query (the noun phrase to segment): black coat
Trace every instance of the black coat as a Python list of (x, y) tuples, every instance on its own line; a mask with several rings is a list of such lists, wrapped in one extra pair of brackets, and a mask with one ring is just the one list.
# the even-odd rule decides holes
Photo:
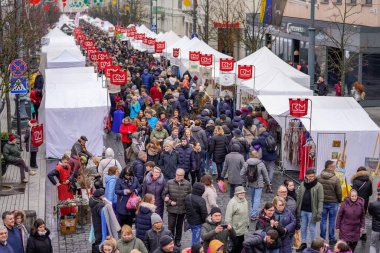
[(243, 251), (241, 252), (248, 253), (263, 253), (267, 252), (267, 248), (265, 242), (264, 243), (265, 232), (260, 230), (257, 230), (253, 235), (246, 237), (243, 243)]
[(126, 204), (131, 194), (125, 193), (124, 189), (125, 190), (128, 189), (135, 193), (139, 194), (141, 189), (140, 190), (140, 185), (137, 178), (133, 177), (132, 179), (128, 180), (123, 179), (119, 178), (116, 183), (115, 189), (115, 193), (117, 196), (116, 210), (118, 214), (125, 215), (132, 215), (136, 212), (134, 210), (130, 210), (126, 209)]
[(372, 217), (372, 229), (373, 231), (380, 232), (380, 201), (378, 198), (378, 200), (369, 204), (368, 212)]
[(95, 238), (95, 244), (97, 244), (101, 243), (102, 239), (102, 234), (101, 215), (101, 211), (102, 209), (105, 205), (102, 200), (99, 199), (92, 196), (89, 200), (89, 205), (91, 209), (92, 223), (93, 223)]
[(145, 164), (142, 160), (138, 159), (137, 159), (133, 162), (132, 166), (134, 175), (138, 180), (141, 185), (144, 179), (145, 171), (146, 171)]
[(151, 219), (152, 214), (155, 212), (155, 206), (151, 204), (145, 202), (141, 202), (143, 203), (140, 203), (140, 208), (139, 213), (136, 214), (135, 223), (136, 233), (136, 237), (144, 241), (145, 239), (146, 232), (152, 228)]
[(187, 174), (190, 170), (194, 171), (195, 169), (195, 163), (194, 152), (192, 148), (188, 145), (187, 145), (184, 147), (181, 145), (177, 147), (176, 150), (178, 154), (178, 159), (177, 168), (181, 168), (184, 169)]
[[(172, 252), (173, 253), (180, 253), (181, 251), (179, 250), (181, 249), (176, 246), (174, 246), (174, 248)], [(153, 253), (167, 253), (165, 251), (160, 248), (156, 249)]]
[(178, 154), (174, 149), (172, 152), (168, 152), (164, 151), (161, 155), (159, 164), (163, 174), (166, 180), (169, 180), (175, 178), (175, 173), (177, 168), (178, 160)]
[(209, 154), (213, 156), (213, 161), (216, 163), (223, 163), (228, 152), (228, 146), (229, 142), (227, 138), (228, 137), (216, 135), (211, 138), (209, 149)]
[(157, 180), (153, 181), (151, 172), (147, 173), (147, 174), (143, 183), (142, 190), (142, 195), (143, 197), (146, 193), (150, 193), (154, 195), (155, 197), (156, 213), (160, 215), (163, 219), (164, 205), (164, 201), (162, 198), (162, 193), (164, 189), (166, 183), (163, 175), (161, 174), (159, 178)]
[(205, 186), (201, 183), (197, 182), (193, 185), (192, 192), (192, 193), (187, 196), (186, 196), (185, 200), (186, 216), (187, 220), (190, 225), (197, 225), (202, 224), (205, 222), (208, 215), (205, 199), (202, 196), (205, 190)]
[(357, 190), (358, 194), (359, 197), (363, 198), (365, 202), (364, 205), (365, 210), (367, 210), (370, 196), (371, 196), (373, 192), (372, 187), (372, 182), (370, 178), (370, 173), (367, 171), (361, 171), (356, 173), (355, 173), (352, 178), (352, 188), (356, 190)]
[(51, 240), (49, 236), (50, 235), (50, 231), (47, 229), (46, 228), (47, 232), (45, 235), (41, 236), (38, 233), (32, 234), (30, 236), (27, 243), (26, 253), (53, 253), (53, 250)]
[(159, 248), (160, 246), (160, 238), (165, 235), (167, 235), (171, 237), (173, 237), (170, 231), (167, 229), (163, 227), (162, 227), (161, 231), (158, 232), (153, 229), (151, 229), (146, 233), (145, 244), (148, 251), (148, 252), (152, 252)]

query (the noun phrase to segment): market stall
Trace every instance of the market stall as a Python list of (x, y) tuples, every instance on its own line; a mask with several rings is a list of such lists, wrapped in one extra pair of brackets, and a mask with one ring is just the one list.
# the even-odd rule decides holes
[[(366, 165), (370, 159), (374, 158), (373, 152), (380, 129), (372, 120), (363, 108), (351, 97), (309, 96), (303, 96), (281, 95), (271, 96), (259, 95), (258, 99), (267, 112), (278, 122), (282, 129), (282, 138), (283, 140), (281, 148), (282, 160), (282, 165), (285, 170), (300, 170), (301, 164), (304, 168), (299, 172), (302, 173), (309, 167), (315, 167), (319, 174), (324, 168), (324, 164), (326, 160), (333, 160), (344, 159), (346, 166), (345, 176), (348, 180), (355, 173), (358, 167)], [(304, 117), (297, 118), (289, 116), (289, 98), (300, 98), (309, 100), (307, 113)], [(302, 147), (305, 154), (301, 153)], [(313, 142), (315, 146), (315, 150), (313, 150)]]

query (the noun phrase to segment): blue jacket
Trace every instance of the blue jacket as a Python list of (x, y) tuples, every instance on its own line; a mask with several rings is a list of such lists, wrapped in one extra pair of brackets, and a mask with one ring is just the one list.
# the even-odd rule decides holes
[(158, 122), (158, 119), (155, 117), (150, 117), (152, 118), (148, 118), (147, 121), (150, 126), (152, 129), (153, 130)]
[(0, 253), (14, 253), (13, 249), (12, 248), (9, 243), (6, 243), (6, 245), (0, 244)]
[(135, 119), (137, 117), (138, 113), (141, 109), (140, 103), (137, 100), (136, 102), (132, 102), (130, 106), (130, 117), (131, 119)]
[(149, 91), (152, 86), (154, 82), (154, 77), (146, 71), (144, 71), (144, 72), (141, 76), (142, 84), (146, 86)]
[(117, 210), (118, 214), (125, 215), (131, 215), (136, 212), (133, 210), (127, 210), (126, 208), (126, 204), (131, 194), (125, 193), (124, 189), (128, 189), (138, 194), (140, 191), (140, 185), (137, 178), (133, 177), (132, 179), (128, 180), (123, 179), (119, 178), (116, 183), (115, 190), (117, 197), (116, 212)]
[(195, 161), (194, 152), (192, 148), (188, 145), (187, 145), (184, 147), (181, 145), (177, 147), (176, 150), (178, 153), (178, 161), (177, 168), (181, 168), (185, 170), (186, 173), (191, 171), (195, 171)]
[(142, 240), (143, 241), (145, 241), (145, 238), (146, 232), (152, 228), (151, 220), (151, 216), (155, 211), (155, 206), (149, 203), (144, 202), (140, 202), (140, 209), (138, 213), (136, 214), (135, 223), (136, 233), (136, 237)]
[(282, 241), (281, 245), (281, 249), (280, 251), (284, 253), (292, 253), (293, 238), (294, 230), (295, 232), (296, 221), (295, 217), (289, 209), (285, 208), (282, 213), (281, 213), (276, 210), (275, 214), (276, 220), (279, 220), (283, 228), (286, 228), (286, 232), (284, 236), (283, 235), (281, 239)]
[(105, 198), (111, 202), (114, 203), (118, 202), (117, 201), (117, 197), (115, 193), (115, 189), (117, 180), (118, 179), (116, 175), (106, 175), (105, 178), (105, 184), (106, 182), (105, 189)]
[(173, 109), (175, 110), (176, 109), (178, 110), (181, 117), (185, 117), (184, 116), (189, 114), (188, 107), (189, 109), (189, 106), (184, 94), (181, 93), (179, 96), (178, 100), (174, 103)]
[(178, 161), (178, 154), (176, 150), (174, 150), (171, 152), (164, 151), (161, 155), (159, 164), (165, 178), (167, 180), (175, 178), (175, 173), (178, 166), (177, 167)]
[(24, 253), (23, 240), (22, 242), (21, 234), (21, 230), (15, 227), (11, 229), (7, 228), (8, 232), (8, 238), (7, 242), (11, 247), (15, 253)]
[(265, 138), (269, 136), (269, 133), (265, 131), (259, 135), (257, 139), (252, 141), (252, 146), (259, 144), (261, 146), (262, 152), (262, 160), (265, 161), (274, 161), (277, 159), (277, 155), (276, 152), (268, 152), (267, 149), (265, 141)]
[(146, 169), (145, 164), (142, 160), (138, 159), (137, 159), (133, 162), (132, 166), (134, 175), (138, 180), (138, 181), (141, 185), (144, 179), (145, 171)]

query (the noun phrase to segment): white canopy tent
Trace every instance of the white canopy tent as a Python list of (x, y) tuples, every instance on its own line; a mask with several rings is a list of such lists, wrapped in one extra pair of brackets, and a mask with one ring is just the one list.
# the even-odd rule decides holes
[(72, 55), (69, 51), (65, 49), (60, 55), (54, 58), (49, 59), (51, 58), (48, 57), (47, 63), (47, 67), (48, 69), (53, 68), (65, 68), (80, 67), (84, 67), (86, 64), (86, 60), (84, 56), (76, 56)]
[(187, 36), (183, 36), (183, 37), (178, 40), (178, 41), (167, 47), (165, 51), (163, 52), (164, 56), (168, 56), (166, 57), (172, 56), (173, 48), (180, 48), (184, 47), (188, 44), (190, 40)]
[[(303, 125), (310, 133), (317, 147), (317, 157), (315, 165), (319, 173), (324, 169), (324, 164), (326, 160), (332, 160), (332, 153), (342, 153), (345, 139), (347, 141), (346, 154), (347, 158), (346, 167), (346, 178), (349, 180), (359, 166), (364, 166), (366, 158), (372, 158), (374, 148), (377, 135), (380, 133), (380, 129), (372, 120), (364, 109), (351, 97), (313, 96), (293, 96), (289, 95), (283, 96), (279, 95), (273, 96), (260, 96), (257, 97), (261, 103), (269, 114), (277, 121), (282, 128), (283, 134), (285, 133), (285, 127), (289, 125), (285, 122), (292, 117), (286, 117), (289, 112), (289, 98), (306, 98), (312, 100), (312, 108), (309, 102), (308, 115), (304, 118), (300, 118)], [(283, 166), (287, 169), (298, 169), (287, 161), (283, 161)], [(340, 147), (333, 147), (333, 141), (340, 141)], [(311, 132), (310, 130), (310, 121), (307, 117), (311, 118)]]
[[(101, 155), (103, 147), (103, 123), (104, 117), (107, 113), (107, 94), (106, 90), (101, 88), (102, 86), (101, 80), (96, 80), (95, 74), (89, 73), (91, 68), (66, 68), (62, 69), (50, 69), (46, 71), (46, 82), (45, 91), (40, 111), (40, 121), (49, 127), (45, 129), (46, 157), (60, 158), (66, 150), (70, 150), (73, 144), (81, 135), (85, 135), (89, 140), (87, 144), (87, 149), (95, 155)], [(83, 83), (85, 79), (87, 82)]]
[[(310, 77), (294, 68), (285, 62), (273, 53), (267, 47), (263, 47), (252, 54), (244, 58), (237, 62), (238, 65), (255, 65), (254, 70), (256, 73), (256, 78), (259, 78), (259, 76), (265, 76), (268, 78), (272, 78), (272, 75), (280, 71), (286, 76), (291, 79), (295, 82), (303, 86), (308, 89), (310, 89)], [(241, 84), (244, 86), (249, 87), (253, 87), (253, 79), (245, 81)]]
[(83, 66), (83, 62), (85, 62), (85, 59), (77, 45), (68, 45), (57, 43), (58, 44), (53, 43), (52, 45), (51, 42), (48, 46), (44, 46), (41, 51), (40, 70), (43, 72), (46, 68), (53, 67), (61, 67), (59, 68), (78, 66)]

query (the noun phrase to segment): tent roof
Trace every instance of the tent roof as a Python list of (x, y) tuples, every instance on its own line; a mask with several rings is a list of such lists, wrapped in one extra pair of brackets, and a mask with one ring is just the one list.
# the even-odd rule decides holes
[(181, 46), (181, 61), (184, 60), (189, 60), (189, 51), (199, 51), (203, 54), (213, 54), (215, 58), (216, 61), (219, 61), (220, 58), (231, 58), (231, 56), (222, 53), (213, 48), (204, 42), (195, 37), (196, 38), (191, 39), (186, 45), (186, 42), (182, 48)]
[[(311, 125), (312, 131), (323, 132), (339, 132), (362, 131), (380, 131), (380, 129), (372, 120), (364, 109), (351, 97), (316, 96), (294, 96), (288, 95), (280, 96), (282, 95), (270, 96), (260, 95), (258, 98), (269, 114), (275, 116), (287, 115), (289, 110), (289, 98), (309, 98), (312, 102), (312, 121)], [(310, 122), (308, 118), (301, 118), (301, 121), (308, 130)], [(309, 105), (309, 111), (308, 116), (310, 116), (310, 102)]]
[(63, 51), (67, 51), (68, 52), (73, 56), (77, 58), (79, 58), (83, 57), (83, 56), (80, 50), (77, 46), (54, 46), (56, 47), (50, 46), (46, 46), (48, 47), (43, 47), (42, 52), (47, 54), (47, 60), (49, 61), (61, 55)]
[[(289, 65), (277, 56), (271, 51), (267, 47), (263, 47), (252, 54), (244, 58), (237, 62), (238, 65), (255, 65), (256, 77), (257, 78), (260, 76), (265, 76), (271, 78), (273, 74), (280, 71), (288, 77), (306, 88), (310, 88), (310, 77), (307, 75)], [(245, 81), (252, 84), (253, 87), (253, 79)]]
[(47, 63), (48, 68), (59, 67), (59, 68), (66, 67), (74, 67), (85, 66), (85, 57), (83, 56), (75, 56), (73, 55), (66, 49), (62, 51), (60, 55), (52, 59), (49, 59)]
[(268, 77), (263, 75), (257, 76), (255, 82), (243, 82), (240, 88), (245, 89), (254, 90), (255, 94), (258, 95), (302, 95), (307, 96), (305, 95), (313, 96), (313, 91), (306, 88), (300, 85), (293, 80), (288, 77), (280, 71)]
[(105, 91), (102, 87), (101, 81), (94, 72), (94, 67), (78, 67), (74, 68), (64, 68), (46, 69), (45, 71), (46, 85), (45, 90), (56, 90), (69, 89), (67, 88), (74, 89), (99, 89)]
[(159, 38), (158, 35), (156, 39), (158, 38), (165, 41), (166, 43), (166, 47), (168, 47), (174, 44), (180, 40), (182, 39), (175, 33), (176, 32), (170, 31), (166, 33), (162, 35), (163, 36)]
[(190, 40), (187, 36), (183, 36), (183, 37), (178, 40), (178, 41), (167, 47), (167, 53), (171, 55), (173, 50), (173, 48), (181, 48), (189, 42)]
[(149, 29), (144, 25), (142, 25), (138, 27), (137, 26), (136, 31), (139, 33), (143, 33), (150, 37), (155, 38), (157, 37), (157, 34)]
[(49, 39), (53, 38), (66, 37), (70, 37), (67, 35), (57, 27), (54, 28), (48, 32), (48, 34), (43, 37), (46, 38), (51, 38)]

